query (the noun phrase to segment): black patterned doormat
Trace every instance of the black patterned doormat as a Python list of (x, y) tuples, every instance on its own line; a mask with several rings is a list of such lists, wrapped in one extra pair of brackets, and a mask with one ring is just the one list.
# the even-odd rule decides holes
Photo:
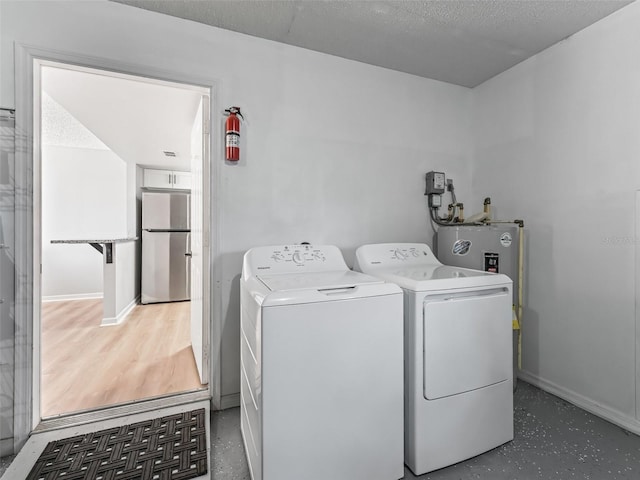
[(195, 411), (186, 412), (51, 442), (47, 445), (26, 480), (188, 480), (207, 473), (207, 454), (205, 412), (203, 408)]

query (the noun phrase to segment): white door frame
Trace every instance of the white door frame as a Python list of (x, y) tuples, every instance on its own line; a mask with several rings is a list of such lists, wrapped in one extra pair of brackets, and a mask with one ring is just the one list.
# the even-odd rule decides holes
[[(210, 112), (218, 111), (214, 107), (218, 100), (217, 81), (204, 79), (179, 72), (162, 70), (150, 66), (127, 64), (110, 59), (82, 56), (71, 53), (59, 52), (18, 44), (15, 48), (16, 133), (15, 178), (16, 197), (15, 218), (16, 244), (15, 248), (16, 286), (15, 319), (16, 325), (15, 356), (14, 444), (16, 452), (22, 447), (33, 430), (47, 428), (46, 422), (40, 423), (40, 287), (39, 283), (41, 258), (40, 229), (36, 223), (40, 218), (40, 188), (39, 167), (40, 157), (39, 124), (34, 117), (34, 107), (40, 96), (39, 69), (33, 67), (39, 63), (55, 62), (183, 84), (208, 88), (210, 92)], [(210, 211), (211, 225), (209, 240), (210, 262), (206, 266), (211, 285), (220, 285), (218, 269), (211, 268), (219, 254), (220, 220), (219, 195), (221, 152), (211, 146), (215, 135), (210, 135), (209, 155), (210, 181), (205, 183), (209, 189), (209, 202), (203, 206)], [(209, 389), (203, 392), (211, 399), (214, 410), (220, 406), (220, 374), (221, 294), (219, 289), (212, 288), (210, 302), (210, 319), (202, 319), (211, 325), (209, 343), (211, 349)], [(201, 400), (202, 395), (184, 394), (166, 398), (139, 402), (123, 407), (107, 408), (91, 413), (68, 418), (66, 424), (71, 424), (153, 409), (159, 406)], [(209, 118), (210, 130), (222, 126), (212, 122)], [(51, 429), (60, 426), (60, 421), (52, 421)]]
[(635, 195), (635, 235), (634, 239), (635, 251), (635, 282), (634, 286), (635, 294), (635, 391), (635, 418), (640, 421), (640, 190), (636, 190)]

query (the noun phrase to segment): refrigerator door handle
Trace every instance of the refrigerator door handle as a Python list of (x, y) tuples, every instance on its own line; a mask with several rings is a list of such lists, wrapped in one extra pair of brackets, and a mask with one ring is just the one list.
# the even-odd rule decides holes
[[(188, 229), (191, 229), (191, 194), (188, 194), (187, 209), (187, 213)], [(190, 242), (189, 245), (191, 245)]]
[(189, 292), (189, 299), (191, 296), (191, 261), (192, 257), (191, 244), (191, 233), (189, 232), (186, 237), (186, 247), (187, 251), (185, 251), (186, 263), (186, 274), (187, 292)]
[(191, 233), (189, 233), (187, 234), (186, 243), (186, 247), (188, 250), (189, 251), (185, 251), (184, 255), (190, 259), (191, 259), (192, 255), (191, 246)]

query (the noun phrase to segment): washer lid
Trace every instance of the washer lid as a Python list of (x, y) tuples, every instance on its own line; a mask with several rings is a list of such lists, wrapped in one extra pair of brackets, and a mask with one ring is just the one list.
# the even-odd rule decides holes
[(423, 266), (382, 269), (375, 271), (375, 275), (381, 278), (394, 283), (405, 289), (413, 291), (424, 291), (497, 285), (512, 282), (506, 275), (486, 272), (476, 270), (444, 265), (436, 266)]
[(315, 272), (302, 273), (259, 275), (255, 276), (272, 292), (282, 292), (308, 290), (321, 290), (350, 288), (362, 285), (384, 284), (383, 280), (364, 274), (347, 270), (341, 271)]

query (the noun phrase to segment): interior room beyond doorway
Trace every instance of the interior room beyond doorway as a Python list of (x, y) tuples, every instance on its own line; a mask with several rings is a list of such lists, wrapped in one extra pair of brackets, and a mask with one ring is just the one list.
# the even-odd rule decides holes
[[(38, 110), (41, 131), (40, 192), (40, 321), (40, 418), (49, 418), (208, 388), (208, 370), (203, 370), (203, 352), (208, 346), (208, 331), (205, 327), (202, 289), (209, 284), (197, 276), (209, 275), (201, 254), (191, 256), (208, 231), (202, 228), (202, 218), (210, 212), (202, 192), (205, 181), (208, 135), (203, 126), (209, 100), (209, 89), (49, 62), (40, 66), (40, 105)], [(195, 227), (180, 234), (189, 239), (180, 252), (166, 252), (180, 260), (181, 278), (187, 293), (179, 299), (161, 296), (149, 302), (141, 297), (141, 282), (145, 275), (159, 285), (164, 264), (144, 274), (143, 193), (148, 191), (189, 198), (185, 209)], [(181, 179), (181, 183), (158, 183), (158, 178)], [(174, 257), (165, 262), (167, 270), (176, 269)]]

